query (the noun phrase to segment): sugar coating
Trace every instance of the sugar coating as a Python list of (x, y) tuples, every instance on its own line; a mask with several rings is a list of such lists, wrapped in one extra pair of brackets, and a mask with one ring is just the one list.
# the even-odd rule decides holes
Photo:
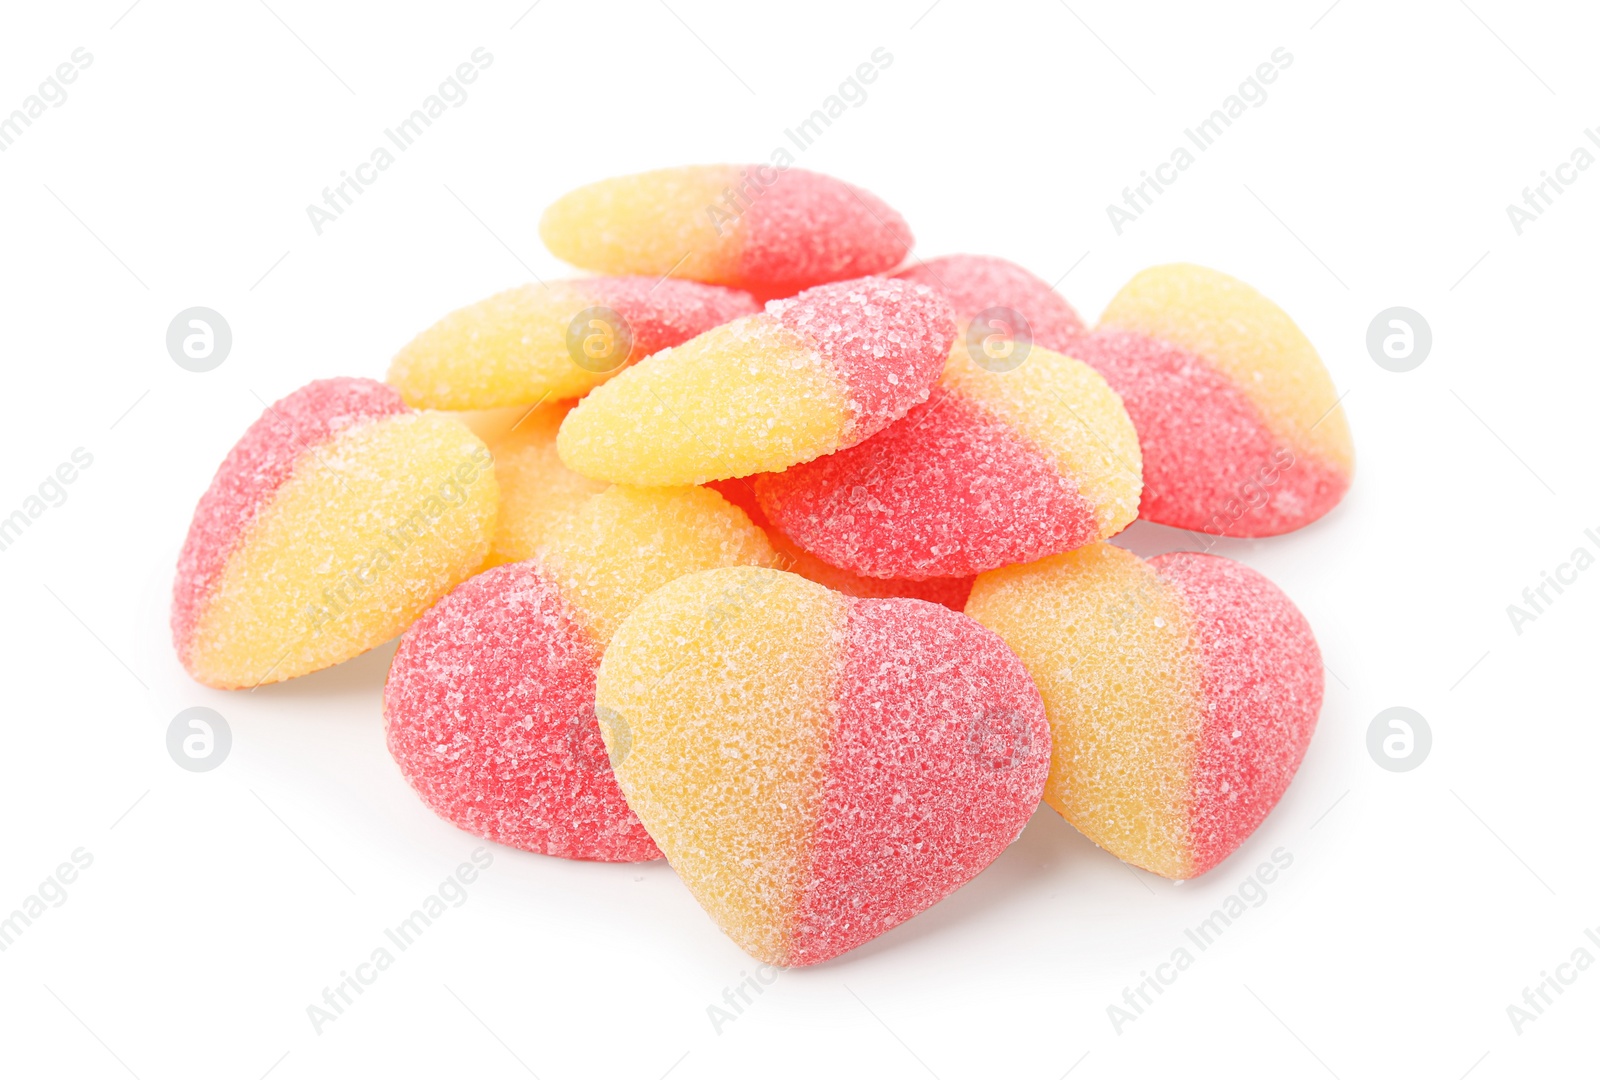
[(714, 329), (684, 345), (658, 353), (588, 395), (563, 423), (556, 445), (567, 467), (598, 480), (639, 485), (678, 486), (746, 474), (831, 452), (850, 415), (844, 389), (805, 342), (762, 314)]
[[(238, 536), (203, 605), (192, 616), (193, 633), (177, 642), (179, 655), (192, 676), (208, 685), (232, 689), (283, 680), (339, 663), (398, 635), (435, 601), (475, 571), (488, 553), (499, 498), (488, 449), (462, 425), (443, 417), (408, 412), (352, 426), (295, 456), (292, 470), (250, 520), (238, 522)], [(180, 604), (186, 565), (180, 563)], [(174, 616), (175, 630), (188, 621)]]
[(603, 273), (677, 277), (749, 290), (765, 298), (786, 296), (810, 286), (883, 272), (896, 265), (914, 243), (902, 217), (869, 193), (831, 177), (799, 169), (778, 170), (769, 166), (709, 165), (663, 169), (600, 181), (569, 192), (549, 207), (541, 219), (540, 234), (550, 251), (572, 264)]
[(1272, 582), (1247, 566), (1216, 556), (1181, 552), (1155, 557), (1149, 564), (1180, 597), (1197, 627), (1204, 708), (1190, 782), (1191, 876), (1206, 872), (1227, 856), (1254, 831), (1283, 795), (1304, 757), (1319, 715), (1324, 691), (1323, 664), (1314, 636), (1302, 613)]
[(1048, 765), (1048, 734), (1041, 702), (1021, 666), (995, 637), (957, 613), (916, 600), (855, 600), (779, 570), (736, 568), (681, 577), (646, 599), (620, 628), (602, 662), (596, 695), (602, 730), (624, 793), (683, 880), (723, 930), (757, 959), (784, 966), (817, 963), (854, 947), (924, 909), (976, 874), (1019, 834), (1039, 797)]
[(619, 783), (633, 809), (689, 889), (725, 933), (752, 955), (776, 964), (789, 959), (791, 918), (808, 876), (811, 828), (825, 771), (825, 750), (840, 678), (847, 613), (846, 597), (795, 576), (774, 570), (733, 569), (681, 577), (649, 596), (616, 633), (600, 665), (596, 713)]
[(669, 274), (695, 281), (739, 287), (737, 236), (725, 228), (721, 233), (709, 212), (740, 179), (737, 165), (706, 165), (659, 169), (590, 183), (565, 194), (545, 210), (540, 222), (540, 238), (552, 253), (572, 265), (603, 274), (662, 276)]
[(995, 631), (1019, 657), (1042, 694), (1056, 747), (1044, 800), (1097, 844), (1137, 866), (1180, 881), (1204, 873), (1242, 843), (1281, 796), (1303, 756), (1321, 704), (1321, 658), (1305, 619), (1276, 587), (1250, 568), (1213, 556), (1179, 552), (1146, 562), (1115, 546), (1099, 545), (978, 576), (966, 613)]
[(753, 481), (764, 510), (777, 527), (824, 560), (867, 576), (919, 578), (963, 576), (1072, 549), (1117, 533), (1134, 519), (1139, 505), (1140, 460), (1137, 436), (1117, 394), (1088, 366), (1036, 346), (1012, 372), (992, 372), (976, 365), (959, 338), (947, 358), (938, 391), (906, 418), (858, 446)]
[(828, 176), (799, 169), (787, 169), (757, 195), (737, 224), (740, 231), (739, 281), (765, 297), (786, 296), (816, 285), (881, 273), (897, 265), (915, 245), (912, 233), (901, 216), (873, 194)]
[(1152, 522), (1222, 536), (1249, 537), (1278, 535), (1313, 521), (1335, 506), (1349, 486), (1349, 475), (1293, 448), (1273, 433), (1253, 401), (1233, 382), (1207, 361), (1175, 345), (1139, 334), (1101, 329), (1077, 342), (1073, 354), (1102, 374), (1121, 397), (1141, 439), (1144, 486), (1139, 515)]
[(594, 716), (594, 674), (615, 628), (642, 598), (684, 573), (741, 564), (766, 565), (776, 558), (764, 535), (735, 507), (710, 490), (610, 488), (561, 513), (548, 527), (534, 557), (479, 574), (438, 604), (407, 636), (391, 668), (386, 704), (391, 752), (411, 783), (438, 814), (477, 835), (530, 850), (572, 858), (626, 861), (659, 857), (656, 849), (617, 789)]
[(777, 473), (759, 474), (754, 483), (763, 508), (787, 535), (820, 558), (868, 577), (922, 580), (965, 575), (1082, 545), (1099, 538), (1093, 508), (1078, 492), (1074, 484), (1012, 430), (962, 398), (939, 387), (930, 402), (918, 407), (904, 420), (856, 447)]
[[(623, 366), (759, 308), (749, 293), (693, 282), (644, 277), (603, 277), (519, 286), (449, 314), (409, 342), (392, 360), (388, 379), (412, 406), (456, 410), (479, 410), (578, 397), (608, 379)], [(569, 326), (584, 310), (596, 307), (608, 308), (620, 319), (620, 325), (605, 319), (591, 331), (615, 343), (619, 332), (629, 335), (629, 351), (608, 371), (593, 371), (575, 362), (568, 341)]]
[(1135, 275), (1110, 302), (1101, 318), (1100, 328), (1124, 330), (1163, 340), (1205, 359), (1234, 382), (1256, 406), (1275, 438), (1288, 443), (1298, 456), (1310, 456), (1334, 471), (1348, 475), (1353, 467), (1353, 449), (1348, 425), (1330, 376), (1310, 342), (1282, 309), (1247, 284), (1217, 271), (1185, 263), (1152, 267)]
[(984, 869), (1019, 836), (1039, 802), (1050, 763), (1050, 735), (1041, 698), (1018, 660), (995, 635), (967, 617), (914, 599), (858, 599), (849, 602), (844, 645), (844, 667), (811, 838), (809, 876), (793, 916), (788, 964), (818, 963), (862, 944), (933, 905)]
[(820, 286), (789, 301), (773, 302), (764, 313), (720, 326), (678, 347), (661, 351), (590, 393), (566, 419), (558, 436), (558, 449), (567, 467), (596, 479), (645, 486), (680, 486), (774, 470), (830, 453), (879, 431), (926, 397), (953, 334), (945, 303), (924, 287), (875, 279)]
[(775, 566), (852, 597), (863, 598), (888, 598), (899, 597), (919, 599), (960, 611), (965, 607), (974, 578), (970, 576), (916, 580), (905, 578), (871, 578), (828, 563), (806, 550), (773, 525), (761, 509), (753, 485), (758, 475), (750, 477), (716, 481), (707, 485), (744, 511), (756, 525), (764, 530), (778, 557)]
[(1003, 307), (1018, 312), (1027, 320), (1031, 342), (1057, 352), (1071, 354), (1071, 345), (1086, 332), (1083, 322), (1071, 305), (1048, 283), (1015, 263), (993, 256), (957, 254), (920, 261), (895, 273), (895, 277), (929, 286), (948, 298), (959, 322), (969, 322), (988, 308)]
[(1168, 878), (1192, 877), (1189, 834), (1190, 768), (1202, 713), (1201, 682), (1193, 623), (1183, 604), (1144, 561), (1123, 549), (1104, 543), (979, 575), (965, 613), (997, 633), (1018, 656), (1042, 695), (1056, 747), (1043, 800), (1094, 842), (1120, 858)]
[(359, 425), (409, 411), (393, 388), (369, 379), (337, 378), (312, 382), (268, 407), (230, 450), (196, 508), (179, 559), (174, 582), (171, 628), (178, 655), (186, 667), (197, 620), (210, 600), (230, 556), (253, 521), (295, 469), (298, 460), (340, 433)]
[(539, 561), (577, 614), (591, 638), (603, 646), (636, 605), (657, 588), (685, 574), (722, 567), (772, 565), (777, 557), (765, 535), (742, 511), (708, 488), (645, 488), (616, 485), (592, 497), (553, 524), (538, 552)]
[(488, 565), (519, 561), (533, 556), (544, 543), (550, 527), (566, 513), (607, 488), (605, 484), (568, 470), (561, 462), (555, 446), (557, 429), (570, 407), (564, 404), (542, 406), (524, 414), (515, 429), (490, 445), (500, 492), (500, 505)]
[(765, 313), (813, 346), (844, 386), (849, 414), (839, 447), (852, 445), (906, 414), (909, 408), (926, 399), (929, 388), (937, 381), (956, 329), (948, 303), (926, 286), (869, 277), (811, 289), (794, 298), (769, 302)]
[(1031, 348), (1023, 365), (1009, 372), (992, 372), (976, 364), (964, 345), (957, 343), (945, 365), (941, 385), (1009, 426), (1053, 464), (1059, 474), (1069, 477), (1094, 509), (1100, 539), (1117, 534), (1136, 518), (1142, 485), (1140, 446), (1136, 431), (1119, 397), (1096, 371), (1081, 362), (1040, 347)]
[(556, 588), (533, 562), (499, 566), (462, 584), (407, 631), (395, 656), (383, 694), (387, 746), (405, 778), (433, 811), (462, 829), (495, 842), (554, 856), (607, 861), (637, 861), (659, 858), (661, 854), (618, 790), (594, 721), (594, 681), (601, 651), (578, 627)]

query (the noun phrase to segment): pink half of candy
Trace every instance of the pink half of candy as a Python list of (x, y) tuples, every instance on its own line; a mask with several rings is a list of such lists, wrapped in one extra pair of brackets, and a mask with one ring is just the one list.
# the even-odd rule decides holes
[(1150, 521), (1219, 536), (1255, 537), (1282, 534), (1320, 517), (1341, 501), (1351, 477), (1276, 437), (1256, 404), (1212, 363), (1175, 345), (1133, 332), (1101, 329), (1085, 337), (1073, 348), (1073, 355), (1097, 370), (1120, 396), (1138, 432), (1142, 451), (1144, 484), (1139, 516)]
[(960, 577), (1074, 548), (1100, 538), (1095, 509), (1072, 482), (1006, 424), (943, 387), (935, 387), (928, 401), (868, 441), (811, 462), (751, 478), (764, 512), (778, 528), (825, 561), (869, 577), (917, 580)]
[(883, 201), (867, 191), (830, 176), (798, 169), (786, 170), (754, 200), (740, 222), (739, 280), (759, 295), (779, 298), (813, 285), (879, 273), (897, 264), (913, 246), (912, 233), (903, 218)]
[(793, 298), (768, 302), (766, 314), (811, 345), (844, 386), (851, 415), (843, 437), (846, 444), (862, 439), (902, 416), (938, 379), (955, 331), (948, 305), (932, 292), (879, 278), (868, 277), (811, 288)]
[(1151, 568), (1179, 594), (1197, 629), (1202, 713), (1189, 780), (1191, 795), (1188, 829), (1195, 875), (1206, 872), (1238, 847), (1262, 822), (1287, 789), (1307, 751), (1320, 711), (1323, 693), (1323, 663), (1315, 638), (1303, 614), (1275, 584), (1247, 566), (1218, 556), (1177, 551), (1148, 560)]
[[(920, 261), (895, 273), (895, 277), (929, 286), (949, 299), (959, 323), (965, 323), (997, 308), (1016, 313), (1025, 320), (1026, 326), (988, 326), (993, 330), (1018, 336), (1025, 331), (1030, 341), (1051, 350), (1071, 354), (1070, 346), (1087, 331), (1082, 321), (1070, 304), (1045, 281), (1015, 263), (993, 256), (956, 254)], [(993, 317), (995, 321), (1008, 321), (998, 312)]]
[(666, 279), (621, 276), (582, 279), (569, 285), (575, 290), (593, 294), (592, 304), (612, 308), (624, 321), (633, 340), (629, 361), (636, 361), (661, 350), (682, 343), (712, 327), (755, 312), (759, 306), (747, 292), (670, 278)]
[(749, 477), (715, 481), (706, 485), (743, 510), (755, 524), (766, 532), (769, 540), (782, 559), (779, 568), (855, 598), (909, 598), (922, 600), (962, 612), (970, 594), (974, 579), (973, 575), (922, 579), (869, 577), (826, 562), (802, 547), (776, 527), (761, 508), (754, 486), (769, 474), (757, 474)]
[(581, 623), (534, 561), (502, 565), (468, 580), (438, 604), (406, 633), (394, 658), (383, 699), (388, 748), (408, 781), (436, 813), (467, 831), (499, 843), (554, 856), (601, 861), (639, 861), (660, 858), (660, 852), (624, 800), (613, 774), (595, 717), (595, 676), (601, 651), (580, 629)]

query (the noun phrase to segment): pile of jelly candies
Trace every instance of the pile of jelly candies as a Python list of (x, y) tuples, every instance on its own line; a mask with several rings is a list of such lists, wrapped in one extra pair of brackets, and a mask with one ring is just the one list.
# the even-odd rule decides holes
[(905, 220), (872, 193), (806, 170), (696, 166), (619, 177), (572, 190), (545, 211), (540, 233), (554, 255), (597, 276), (519, 286), (447, 315), (399, 350), (386, 377), (317, 380), (268, 407), (228, 454), (198, 505), (178, 563), (171, 619), (177, 655), (190, 676), (212, 688), (245, 689), (329, 668), (399, 636), (382, 699), (386, 744), (403, 777), (439, 816), (476, 836), (547, 856), (612, 862), (665, 858), (721, 930), (759, 960), (784, 966), (818, 963), (874, 938), (959, 889), (1016, 839), (1042, 800), (1114, 857), (1175, 880), (1203, 874), (1241, 845), (1281, 797), (1306, 751), (1321, 706), (1323, 666), (1310, 626), (1281, 590), (1242, 563), (1195, 551), (1144, 559), (1106, 542), (1139, 518), (1208, 538), (1274, 536), (1315, 522), (1343, 497), (1354, 463), (1350, 435), (1327, 371), (1293, 320), (1255, 289), (1218, 271), (1175, 263), (1138, 272), (1090, 328), (1048, 283), (1000, 257), (915, 258)]

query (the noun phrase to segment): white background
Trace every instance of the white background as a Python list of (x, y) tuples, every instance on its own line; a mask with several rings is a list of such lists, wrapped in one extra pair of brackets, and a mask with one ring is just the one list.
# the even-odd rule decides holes
[[(0, 915), (82, 846), (94, 863), (0, 958), (0, 1071), (17, 1075), (180, 1077), (790, 1077), (1502, 1077), (1594, 1075), (1599, 966), (1518, 1035), (1505, 1010), (1597, 928), (1595, 631), (1600, 570), (1589, 571), (1519, 636), (1505, 610), (1600, 525), (1595, 463), (1597, 168), (1518, 236), (1504, 210), (1600, 126), (1594, 10), (1505, 0), (1126, 5), (1105, 0), (756, 4), (553, 0), (333, 8), (305, 0), (7, 5), (0, 31), (0, 110), (9, 111), (79, 45), (95, 57), (69, 94), (0, 156), (5, 410), (0, 517), (81, 446), (95, 462), (1, 559), (6, 732), (0, 798)], [(192, 507), (227, 449), (267, 401), (326, 374), (381, 376), (393, 351), (442, 313), (512, 284), (566, 273), (538, 244), (537, 215), (561, 191), (606, 176), (682, 162), (761, 160), (879, 45), (894, 63), (798, 163), (861, 183), (905, 214), (924, 254), (1000, 253), (1055, 282), (1088, 319), (1141, 266), (1186, 259), (1239, 275), (1282, 303), (1318, 346), (1345, 400), (1359, 453), (1355, 486), (1336, 512), (1299, 534), (1217, 547), (1278, 581), (1311, 619), (1329, 667), (1327, 702), (1303, 769), (1276, 811), (1234, 857), (1181, 887), (1125, 868), (1045, 810), (989, 871), (936, 908), (836, 962), (786, 974), (718, 1034), (706, 1011), (754, 965), (713, 927), (664, 864), (597, 867), (496, 848), (492, 868), (340, 1019), (316, 1035), (305, 1008), (373, 949), (479, 842), (433, 817), (405, 785), (381, 743), (380, 693), (390, 649), (289, 684), (230, 695), (193, 685), (174, 661), (165, 623), (172, 568)], [(480, 45), (495, 56), (470, 93), (319, 237), (304, 211)], [(1294, 56), (1269, 93), (1120, 237), (1104, 211), (1280, 45)], [(1139, 1019), (1117, 1034), (1107, 1009), (1278, 846), (1294, 866)], [(232, 355), (208, 375), (179, 370), (163, 345), (172, 315), (195, 304), (218, 309), (234, 330)], [(1432, 755), (1408, 774), (1382, 771), (1365, 750), (1367, 723), (1392, 704), (1417, 708), (1433, 727)], [(163, 746), (174, 713), (203, 703), (227, 716), (235, 746), (216, 772), (182, 772)], [(1400, 304), (1432, 324), (1432, 354), (1406, 375), (1381, 370), (1364, 346), (1373, 315)], [(1185, 534), (1138, 525), (1125, 540), (1144, 554), (1193, 545)]]

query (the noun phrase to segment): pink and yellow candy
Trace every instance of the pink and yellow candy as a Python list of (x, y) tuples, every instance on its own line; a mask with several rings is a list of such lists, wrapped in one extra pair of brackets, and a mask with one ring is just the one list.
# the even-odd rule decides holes
[(816, 287), (790, 299), (770, 302), (762, 313), (728, 323), (632, 367), (587, 396), (562, 424), (557, 444), (563, 461), (573, 470), (601, 481), (652, 486), (695, 484), (780, 469), (849, 447), (879, 432), (929, 396), (955, 332), (948, 304), (926, 286), (871, 277)]
[(450, 313), (407, 344), (392, 360), (387, 380), (399, 389), (407, 404), (420, 408), (482, 410), (580, 397), (630, 363), (759, 308), (748, 293), (690, 282), (640, 277), (603, 277), (523, 285)]
[(194, 679), (218, 688), (241, 688), (288, 679), (347, 660), (399, 634), (437, 599), (476, 570), (488, 552), (498, 499), (489, 451), (463, 424), (408, 409), (393, 388), (370, 380), (343, 378), (313, 382), (269, 407), (230, 451), (195, 510), (174, 581), (171, 627), (179, 660)]
[(1179, 264), (1153, 267), (1136, 275), (1111, 301), (1094, 333), (1075, 346), (1073, 354), (1099, 371), (1124, 400), (1144, 450), (1144, 493), (1139, 515), (1154, 522), (1219, 536), (1252, 537), (1275, 535), (1310, 524), (1338, 503), (1350, 484), (1353, 462), (1351, 434), (1330, 376), (1309, 341), (1282, 309), (1251, 287), (1224, 274), (1198, 266)]
[(969, 323), (988, 313), (980, 322), (980, 333), (1004, 333), (1070, 356), (1072, 345), (1087, 332), (1077, 312), (1050, 284), (1015, 263), (993, 256), (959, 254), (918, 261), (893, 276), (932, 287), (950, 301), (958, 322)]
[(927, 908), (977, 874), (1019, 835), (1036, 806), (1048, 766), (1048, 734), (1038, 694), (1015, 658), (994, 635), (960, 613), (911, 599), (854, 599), (781, 571), (738, 567), (683, 576), (650, 596), (629, 616), (608, 647), (597, 682), (597, 713), (619, 783), (633, 808), (678, 874), (723, 931), (750, 954), (767, 963), (796, 966), (817, 963), (856, 947)]
[(1146, 561), (1116, 546), (1100, 544), (978, 576), (966, 612), (999, 635), (1023, 662), (1043, 697), (1055, 747), (1044, 800), (1093, 841), (1123, 860), (1172, 879), (1190, 879), (1212, 868), (1248, 838), (1282, 796), (1306, 752), (1320, 709), (1324, 685), (1320, 652), (1306, 620), (1290, 600), (1262, 575), (1227, 558), (1176, 552)]
[(489, 558), (491, 565), (531, 558), (540, 550), (555, 525), (590, 498), (607, 489), (607, 485), (568, 470), (558, 458), (556, 437), (560, 424), (570, 410), (570, 403), (551, 403), (523, 413), (512, 429), (490, 444), (500, 493), (500, 506)]
[(768, 166), (709, 165), (663, 169), (600, 181), (569, 192), (547, 209), (540, 224), (540, 235), (551, 252), (575, 266), (607, 274), (668, 275), (747, 290), (763, 298), (787, 296), (811, 286), (884, 272), (897, 265), (913, 245), (911, 233), (899, 215), (872, 194), (834, 178), (800, 169)]
[(392, 664), (383, 699), (388, 746), (403, 775), (437, 814), (471, 833), (527, 850), (575, 859), (629, 861), (658, 858), (660, 853), (617, 789), (595, 719), (595, 672), (616, 628), (641, 599), (684, 573), (725, 566), (770, 564), (776, 558), (761, 532), (737, 509), (706, 488), (648, 489), (612, 487), (549, 524), (534, 558), (492, 568), (453, 591), (406, 633)]
[(1086, 364), (1033, 345), (1016, 366), (990, 365), (988, 356), (958, 336), (930, 399), (874, 437), (853, 447), (752, 481), (763, 509), (778, 529), (827, 562), (870, 577), (920, 579), (964, 576), (1070, 549), (1117, 534), (1137, 516), (1141, 479), (1139, 445), (1132, 422), (1106, 381)]

